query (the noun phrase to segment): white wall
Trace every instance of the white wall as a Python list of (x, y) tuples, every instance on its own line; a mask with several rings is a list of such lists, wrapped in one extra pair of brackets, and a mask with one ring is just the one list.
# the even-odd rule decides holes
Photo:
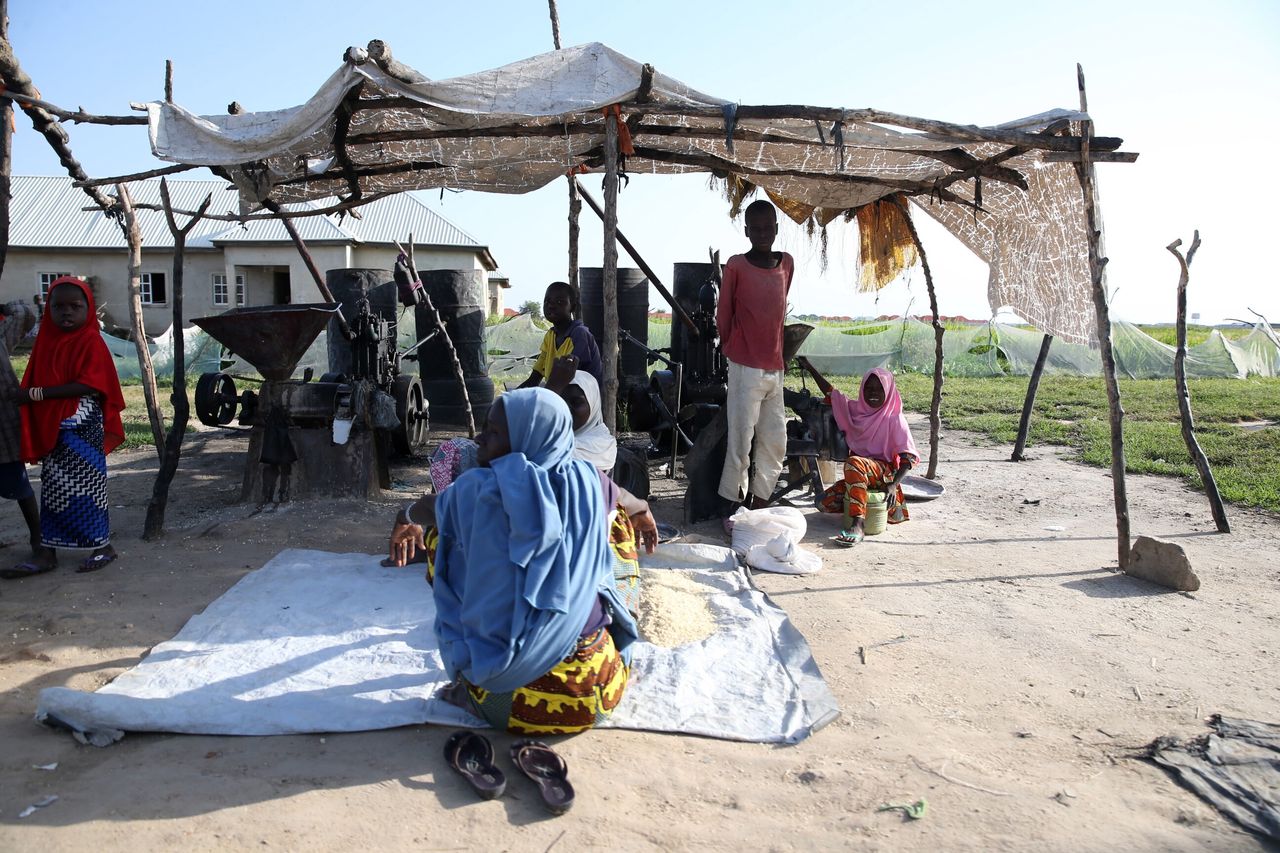
[[(124, 328), (129, 328), (127, 254), (122, 250), (79, 251), (26, 249), (18, 247), (9, 250), (0, 284), (0, 302), (21, 299), (30, 303), (33, 295), (39, 291), (39, 272), (68, 272), (79, 277), (96, 279), (95, 301), (108, 317), (109, 322)], [(188, 249), (184, 257), (184, 318), (197, 317), (225, 310), (213, 306), (212, 274), (224, 270), (220, 252)], [(144, 327), (149, 335), (159, 335), (172, 324), (173, 256), (167, 252), (148, 252), (143, 250), (141, 272), (164, 273), (166, 282), (165, 304), (143, 306)]]

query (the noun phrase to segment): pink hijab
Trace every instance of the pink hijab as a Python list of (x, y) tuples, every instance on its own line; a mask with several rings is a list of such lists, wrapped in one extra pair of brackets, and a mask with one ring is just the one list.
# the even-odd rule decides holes
[[(874, 368), (863, 377), (857, 399), (851, 400), (833, 387), (830, 397), (834, 416), (845, 437), (850, 454), (890, 462), (896, 466), (901, 464), (900, 455), (908, 454), (918, 460), (919, 455), (903, 413), (903, 403), (891, 372), (883, 368)], [(868, 379), (873, 375), (878, 378), (884, 390), (885, 400), (880, 409), (872, 408), (865, 400), (865, 389)]]

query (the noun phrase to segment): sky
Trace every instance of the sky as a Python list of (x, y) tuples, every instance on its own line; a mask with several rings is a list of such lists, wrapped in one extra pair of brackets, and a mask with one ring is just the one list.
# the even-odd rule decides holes
[[(1270, 0), (1039, 3), (865, 2), (861, 0), (696, 2), (657, 0), (638, 5), (558, 0), (563, 45), (598, 41), (709, 94), (747, 104), (797, 103), (831, 107), (872, 108), (963, 124), (991, 125), (1058, 107), (1077, 108), (1076, 62), (1085, 69), (1090, 111), (1099, 135), (1124, 137), (1123, 150), (1141, 153), (1136, 164), (1098, 164), (1113, 317), (1138, 322), (1173, 322), (1179, 265), (1164, 247), (1199, 228), (1203, 244), (1190, 271), (1189, 312), (1205, 323), (1252, 316), (1250, 307), (1280, 322), (1280, 286), (1266, 252), (1278, 222), (1264, 188), (1269, 166), (1247, 168), (1280, 136), (1280, 4)], [(252, 112), (304, 103), (338, 66), (346, 47), (381, 37), (399, 59), (434, 80), (476, 72), (550, 50), (553, 44), (546, 0), (311, 2), (223, 0), (215, 5), (122, 0), (9, 0), (10, 40), (23, 67), (47, 101), (100, 114), (127, 114), (130, 103), (162, 99), (165, 59), (174, 60), (174, 101), (198, 113), (222, 114), (233, 99)], [(559, 181), (525, 196), (450, 192), (420, 194), (431, 206), (488, 246), (512, 284), (507, 305), (540, 298), (547, 283), (567, 275), (567, 188)], [(725, 201), (703, 176), (642, 176), (625, 185), (619, 197), (619, 227), (669, 287), (673, 262), (706, 260), (712, 247), (725, 257), (748, 249), (740, 221), (729, 220)], [(923, 275), (917, 268), (874, 295), (855, 292), (857, 231), (845, 223), (829, 227), (829, 266), (821, 268), (817, 243), (784, 218), (776, 245), (798, 258), (790, 305), (794, 313), (861, 316), (929, 310)], [(989, 318), (986, 266), (927, 216), (916, 216), (944, 314)], [(73, 151), (92, 177), (117, 175), (166, 165), (151, 155), (144, 128), (67, 125)], [(19, 115), (12, 162), (14, 174), (65, 175), (47, 143)], [(585, 207), (582, 215), (581, 264), (602, 264), (602, 228)], [(584, 183), (600, 197), (600, 176), (586, 176)], [(1233, 190), (1226, 179), (1239, 177), (1246, 190)]]

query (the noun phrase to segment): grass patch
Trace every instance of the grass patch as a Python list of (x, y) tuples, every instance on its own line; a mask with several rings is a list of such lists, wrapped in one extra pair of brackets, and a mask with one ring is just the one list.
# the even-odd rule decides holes
[[(1189, 381), (1198, 439), (1210, 462), (1224, 500), (1280, 513), (1280, 425), (1249, 431), (1238, 426), (1243, 421), (1280, 421), (1280, 378), (1251, 377), (1243, 380), (1202, 379)], [(1173, 380), (1119, 380), (1125, 418), (1126, 471), (1179, 477), (1194, 488), (1203, 488), (1182, 440)], [(1047, 376), (1040, 384), (1028, 444), (1053, 444), (1073, 448), (1082, 462), (1108, 468), (1111, 462), (1108, 406), (1102, 378)], [(997, 443), (1013, 444), (1028, 383), (1026, 377), (946, 377), (940, 416), (949, 427), (984, 434)], [(932, 378), (920, 374), (904, 373), (896, 377), (909, 411), (927, 412), (932, 391)], [(845, 393), (856, 393), (859, 377), (828, 377)]]

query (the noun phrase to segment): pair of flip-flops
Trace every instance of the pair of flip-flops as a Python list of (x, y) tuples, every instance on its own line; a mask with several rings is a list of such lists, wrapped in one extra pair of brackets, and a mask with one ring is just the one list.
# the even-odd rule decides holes
[[(515, 766), (537, 785), (544, 804), (551, 813), (559, 815), (568, 811), (573, 804), (575, 792), (567, 777), (567, 765), (562, 757), (556, 753), (545, 743), (534, 740), (517, 740), (510, 746), (510, 757)], [(463, 730), (451, 735), (445, 745), (445, 756), (449, 765), (461, 775), (483, 799), (493, 799), (502, 795), (506, 786), (506, 775), (495, 764), (493, 746), (487, 738), (473, 731)]]
[[(25, 561), (13, 567), (5, 569), (0, 569), (0, 578), (11, 580), (37, 576), (46, 573), (51, 572), (57, 567), (57, 563), (43, 563), (32, 561)], [(118, 553), (94, 554), (84, 560), (76, 569), (76, 573), (86, 573), (98, 571), (118, 558)]]
[(863, 531), (859, 530), (849, 531), (843, 529), (840, 533), (829, 538), (829, 541), (841, 547), (853, 547), (861, 543), (865, 537)]

